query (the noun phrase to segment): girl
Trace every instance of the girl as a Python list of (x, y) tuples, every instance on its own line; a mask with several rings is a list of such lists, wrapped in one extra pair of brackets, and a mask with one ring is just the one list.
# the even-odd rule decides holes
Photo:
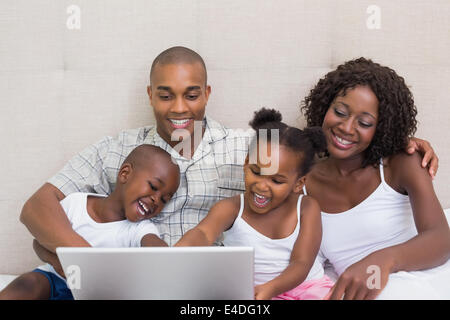
[[(261, 109), (250, 123), (253, 129), (258, 131), (250, 146), (250, 156), (257, 152), (256, 161), (251, 162), (252, 157), (247, 156), (244, 167), (245, 183), (245, 193), (220, 201), (213, 206), (208, 214), (197, 227), (188, 231), (176, 246), (211, 245), (226, 229), (224, 242), (225, 246), (252, 246), (255, 250), (255, 299), (322, 299), (334, 283), (324, 275), (323, 269), (315, 259), (321, 242), (321, 226), (320, 209), (313, 197), (300, 195), (306, 174), (311, 169), (316, 153), (325, 150), (325, 140), (321, 128), (312, 128), (302, 131), (296, 128), (290, 127), (281, 121), (281, 114), (274, 110)], [(265, 163), (260, 155), (269, 150), (270, 163)]]
[[(372, 299), (382, 292), (379, 298), (396, 299), (449, 298), (450, 264), (446, 263), (450, 256), (450, 230), (443, 211), (434, 191), (431, 178), (421, 166), (421, 158), (416, 154), (408, 155), (404, 152), (408, 139), (416, 130), (416, 108), (410, 91), (403, 80), (395, 71), (364, 58), (360, 58), (346, 63), (326, 75), (306, 97), (302, 106), (309, 126), (322, 126), (327, 142), (328, 156), (314, 168), (308, 175), (304, 193), (316, 198), (322, 210), (323, 236), (320, 253), (322, 260), (328, 259), (339, 276), (335, 286), (328, 296), (332, 299)], [(445, 263), (441, 268), (432, 268)], [(422, 272), (414, 270), (430, 269)]]

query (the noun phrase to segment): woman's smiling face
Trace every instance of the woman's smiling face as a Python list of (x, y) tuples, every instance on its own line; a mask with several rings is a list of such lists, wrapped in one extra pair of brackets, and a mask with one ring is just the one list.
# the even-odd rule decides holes
[(328, 151), (331, 157), (341, 159), (363, 156), (363, 153), (371, 143), (375, 133), (378, 121), (378, 100), (372, 90), (367, 86), (356, 86), (355, 88), (347, 89), (345, 96), (339, 95), (334, 99), (325, 115), (322, 126), (324, 132), (327, 140)]

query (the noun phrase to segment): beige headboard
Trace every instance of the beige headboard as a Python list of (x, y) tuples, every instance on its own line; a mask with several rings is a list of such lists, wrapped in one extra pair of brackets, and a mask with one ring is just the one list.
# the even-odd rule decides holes
[(161, 51), (173, 45), (184, 45), (198, 51), (206, 61), (212, 93), (207, 109), (210, 116), (233, 128), (246, 128), (253, 111), (262, 106), (279, 108), (289, 124), (303, 125), (298, 106), (300, 101), (321, 76), (348, 59), (364, 56), (394, 68), (411, 86), (419, 112), (419, 129), (416, 136), (430, 140), (440, 157), (440, 169), (435, 182), (436, 192), (444, 208), (450, 207), (450, 136), (448, 132), (450, 124), (450, 21), (450, 2), (446, 0), (374, 0), (266, 1), (254, 0), (200, 1), (108, 0), (2, 0), (0, 5), (0, 125), (2, 181), (0, 185), (0, 273), (15, 274), (25, 272), (39, 263), (31, 248), (32, 237), (19, 221), (20, 210), (26, 199), (79, 150), (106, 135), (115, 135), (119, 130), (147, 125), (154, 121), (146, 92), (149, 70), (153, 58)]

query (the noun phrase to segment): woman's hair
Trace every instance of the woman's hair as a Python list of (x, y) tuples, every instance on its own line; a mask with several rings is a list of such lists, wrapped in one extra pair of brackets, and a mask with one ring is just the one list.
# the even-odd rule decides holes
[(278, 130), (279, 145), (282, 145), (291, 149), (292, 151), (301, 153), (303, 156), (298, 159), (301, 159), (297, 169), (301, 177), (306, 175), (311, 169), (314, 163), (314, 158), (317, 153), (326, 151), (327, 146), (325, 137), (321, 128), (322, 127), (312, 127), (301, 130), (297, 128), (289, 126), (282, 121), (282, 116), (278, 110), (262, 108), (254, 113), (254, 118), (248, 123), (256, 132), (255, 139), (259, 142), (261, 131), (259, 130), (264, 130), (268, 142), (272, 142), (272, 137), (271, 130)]
[(357, 59), (346, 62), (324, 76), (310, 92), (308, 96), (301, 102), (301, 110), (305, 116), (308, 127), (322, 126), (325, 115), (334, 99), (338, 96), (345, 96), (347, 90), (360, 86), (368, 86), (375, 94), (379, 102), (378, 121), (375, 134), (371, 143), (364, 153), (363, 167), (370, 165), (378, 165), (380, 158), (392, 155), (404, 150), (410, 137), (415, 133), (417, 124), (416, 117), (417, 113), (412, 94), (403, 80), (394, 70), (362, 57)]

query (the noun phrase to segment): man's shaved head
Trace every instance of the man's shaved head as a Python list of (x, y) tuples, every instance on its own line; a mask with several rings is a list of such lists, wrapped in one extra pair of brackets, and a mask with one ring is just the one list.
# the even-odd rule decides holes
[(151, 67), (150, 76), (150, 83), (152, 83), (152, 78), (155, 68), (159, 65), (163, 66), (169, 64), (192, 64), (199, 63), (204, 71), (205, 87), (207, 83), (207, 75), (206, 66), (203, 59), (199, 54), (192, 50), (188, 48), (180, 46), (176, 46), (165, 50), (158, 55), (154, 60)]

